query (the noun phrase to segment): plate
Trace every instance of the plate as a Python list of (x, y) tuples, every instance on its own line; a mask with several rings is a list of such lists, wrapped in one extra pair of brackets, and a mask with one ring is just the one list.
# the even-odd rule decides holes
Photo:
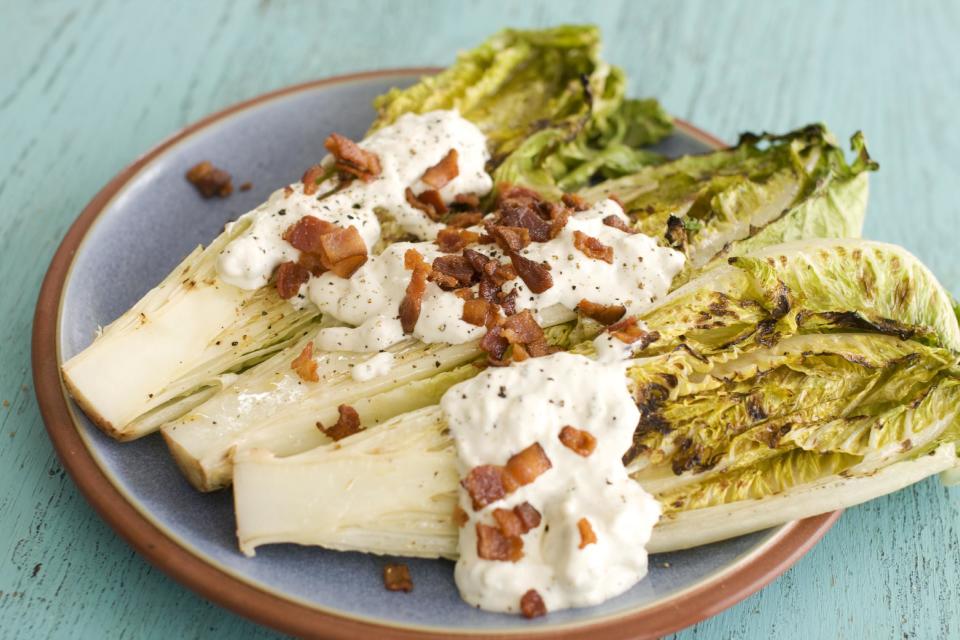
[[(184, 481), (158, 434), (122, 445), (101, 434), (65, 395), (59, 365), (89, 344), (98, 327), (110, 323), (164, 277), (192, 248), (215, 237), (225, 223), (264, 201), (275, 186), (290, 183), (325, 153), (322, 142), (332, 130), (359, 139), (373, 119), (372, 98), (393, 86), (407, 86), (435, 69), (405, 69), (351, 75), (297, 85), (238, 104), (186, 128), (142, 156), (107, 184), (81, 213), (55, 254), (41, 290), (34, 322), (33, 345), (34, 378), (40, 409), (58, 455), (86, 498), (119, 535), (157, 567), (201, 595), (255, 621), (295, 635), (334, 638), (411, 638), (462, 634), (488, 636), (548, 634), (568, 638), (655, 638), (716, 614), (766, 585), (809, 550), (840, 516), (835, 512), (692, 550), (651, 557), (649, 575), (628, 592), (593, 608), (559, 611), (534, 621), (476, 610), (461, 601), (454, 585), (451, 562), (436, 560), (408, 560), (416, 587), (411, 594), (387, 592), (381, 584), (382, 557), (287, 545), (263, 547), (253, 559), (237, 551), (231, 493), (198, 494)], [(207, 159), (233, 173), (235, 185), (252, 180), (254, 187), (225, 199), (201, 200), (183, 177), (187, 167)], [(660, 145), (660, 151), (672, 156), (723, 147), (723, 142), (679, 120), (674, 134)]]

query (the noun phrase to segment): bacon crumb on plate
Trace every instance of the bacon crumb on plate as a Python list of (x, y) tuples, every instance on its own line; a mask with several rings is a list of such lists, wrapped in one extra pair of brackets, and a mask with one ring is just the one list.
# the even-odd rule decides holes
[(335, 167), (338, 171), (357, 177), (365, 182), (369, 182), (381, 174), (381, 168), (379, 157), (375, 154), (362, 148), (350, 139), (337, 133), (333, 133), (326, 139), (324, 146), (335, 158)]
[(505, 536), (499, 528), (481, 523), (477, 523), (476, 527), (477, 541), (477, 554), (481, 559), (490, 560), (516, 562), (523, 557), (523, 540), (517, 536)]
[(413, 590), (413, 582), (407, 565), (403, 563), (387, 563), (383, 569), (383, 579), (385, 588), (390, 591), (398, 591), (409, 592)]
[(224, 198), (229, 196), (233, 190), (231, 174), (216, 167), (210, 161), (202, 161), (189, 169), (186, 173), (186, 178), (204, 198), (219, 197)]
[(609, 305), (594, 303), (586, 299), (581, 299), (577, 305), (576, 310), (585, 316), (597, 321), (605, 325), (610, 325), (620, 320), (626, 314), (626, 308), (622, 305)]
[(539, 593), (535, 590), (531, 589), (522, 596), (520, 602), (521, 612), (524, 617), (530, 619), (543, 616), (547, 613), (546, 607)]

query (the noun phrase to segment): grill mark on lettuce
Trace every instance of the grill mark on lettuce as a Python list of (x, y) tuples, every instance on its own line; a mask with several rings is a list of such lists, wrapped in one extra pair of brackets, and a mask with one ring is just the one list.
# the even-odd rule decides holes
[(887, 318), (872, 320), (865, 317), (859, 312), (855, 311), (827, 312), (818, 312), (800, 311), (796, 317), (797, 328), (801, 328), (812, 319), (820, 319), (830, 326), (836, 328), (875, 332), (895, 336), (903, 340), (909, 340), (918, 336), (918, 328), (903, 324)]

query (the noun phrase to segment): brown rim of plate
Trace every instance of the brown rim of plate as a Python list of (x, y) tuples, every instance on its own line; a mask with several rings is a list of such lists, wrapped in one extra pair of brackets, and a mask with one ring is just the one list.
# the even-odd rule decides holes
[[(303, 83), (276, 90), (237, 104), (209, 116), (177, 132), (126, 167), (93, 197), (67, 232), (51, 262), (40, 291), (34, 317), (32, 341), (33, 378), (40, 411), (60, 461), (96, 512), (136, 551), (169, 576), (204, 597), (254, 621), (297, 636), (343, 639), (370, 636), (387, 639), (440, 638), (450, 634), (392, 627), (343, 617), (308, 607), (260, 589), (213, 566), (175, 542), (140, 513), (110, 481), (84, 443), (70, 412), (60, 373), (57, 345), (61, 296), (76, 251), (94, 221), (115, 194), (149, 162), (186, 137), (230, 115), (278, 97), (333, 84), (394, 75), (433, 74), (440, 69), (427, 67), (363, 72)], [(749, 561), (645, 610), (567, 629), (531, 630), (526, 636), (548, 635), (558, 638), (656, 638), (691, 625), (723, 611), (769, 584), (813, 547), (841, 515), (840, 510), (790, 523)], [(676, 128), (718, 149), (727, 146), (721, 140), (681, 120), (675, 120)], [(501, 634), (467, 634), (470, 638), (505, 637)]]

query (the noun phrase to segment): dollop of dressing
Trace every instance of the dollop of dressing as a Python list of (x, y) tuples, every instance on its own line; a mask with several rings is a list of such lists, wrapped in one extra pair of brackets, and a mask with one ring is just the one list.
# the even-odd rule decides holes
[[(521, 278), (505, 283), (503, 291), (517, 290), (516, 309), (530, 309), (540, 322), (543, 310), (558, 305), (572, 311), (583, 298), (599, 304), (625, 306), (628, 316), (641, 312), (667, 292), (673, 278), (683, 266), (684, 254), (657, 245), (655, 240), (643, 234), (629, 234), (603, 223), (603, 218), (612, 215), (627, 219), (619, 205), (609, 199), (572, 216), (556, 238), (542, 243), (532, 243), (518, 253), (534, 261), (548, 264), (554, 285), (540, 294), (532, 293)], [(398, 315), (398, 310), (410, 279), (410, 272), (404, 268), (404, 255), (409, 248), (416, 249), (428, 263), (443, 254), (433, 242), (391, 244), (380, 255), (372, 257), (348, 280), (328, 272), (309, 281), (306, 295), (323, 313), (354, 326), (323, 329), (318, 335), (317, 346), (324, 350), (379, 351), (405, 338)], [(412, 336), (428, 343), (458, 344), (481, 338), (487, 329), (462, 321), (463, 300), (429, 281)], [(613, 248), (614, 263), (589, 258), (574, 246), (575, 230), (587, 234)], [(469, 247), (490, 257), (506, 260), (495, 244)]]
[[(423, 114), (406, 114), (358, 143), (360, 147), (377, 154), (381, 165), (381, 175), (369, 182), (354, 180), (345, 188), (330, 194), (337, 184), (336, 176), (319, 185), (314, 195), (303, 194), (303, 183), (298, 182), (273, 193), (267, 201), (240, 219), (250, 225), (224, 249), (217, 262), (218, 274), (223, 281), (244, 289), (256, 289), (266, 285), (277, 266), (283, 262), (298, 259), (300, 253), (282, 238), (283, 231), (307, 214), (343, 227), (356, 226), (370, 253), (380, 237), (381, 230), (376, 210), (380, 209), (394, 219), (403, 230), (425, 240), (434, 238), (443, 225), (433, 221), (406, 201), (405, 190), (410, 187), (416, 195), (429, 188), (420, 180), (425, 171), (436, 164), (452, 149), (457, 149), (459, 175), (438, 191), (445, 203), (450, 203), (457, 194), (472, 193), (483, 196), (492, 189), (492, 180), (484, 168), (490, 157), (484, 134), (472, 123), (453, 111), (434, 111)], [(331, 167), (334, 159), (327, 157), (322, 163)]]
[[(449, 389), (440, 401), (456, 445), (461, 478), (480, 465), (505, 465), (510, 456), (538, 443), (552, 465), (543, 474), (500, 499), (474, 511), (470, 494), (461, 487), (459, 504), (469, 517), (460, 532), (455, 579), (462, 596), (469, 604), (492, 611), (519, 612), (521, 599), (531, 588), (540, 595), (548, 611), (596, 604), (626, 591), (647, 573), (646, 543), (660, 514), (660, 504), (628, 476), (621, 457), (629, 447), (640, 415), (627, 385), (624, 362), (600, 362), (585, 356), (562, 352), (488, 370)], [(523, 556), (514, 562), (479, 557), (477, 525), (497, 526), (494, 509), (511, 509), (527, 502), (543, 516), (538, 525), (521, 535)], [(566, 425), (590, 433), (597, 441), (591, 454), (584, 456), (563, 444), (559, 435)], [(585, 543), (580, 522), (586, 519), (596, 541)]]
[(386, 375), (393, 366), (394, 358), (394, 354), (390, 352), (382, 352), (371, 357), (367, 360), (354, 366), (351, 373), (353, 379), (357, 381), (365, 381)]

